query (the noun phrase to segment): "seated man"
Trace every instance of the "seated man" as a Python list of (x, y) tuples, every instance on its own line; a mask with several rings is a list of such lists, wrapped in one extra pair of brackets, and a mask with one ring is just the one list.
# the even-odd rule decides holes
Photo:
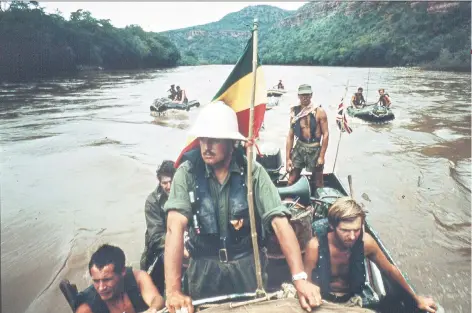
[(177, 91), (175, 90), (175, 86), (176, 85), (172, 84), (170, 89), (168, 91), (170, 94), (168, 96), (169, 99), (173, 101), (173, 99), (174, 101), (177, 94)]
[(77, 295), (77, 306), (76, 313), (121, 313), (125, 312), (130, 313), (136, 313), (145, 311), (149, 313), (154, 312), (164, 307), (164, 301), (152, 281), (150, 276), (146, 272), (139, 270), (134, 270), (129, 267), (125, 267), (125, 256), (123, 251), (118, 247), (104, 244), (93, 254), (89, 263), (89, 272), (92, 278), (93, 284)]
[(174, 100), (175, 101), (181, 104), (187, 104), (188, 102), (188, 98), (187, 98), (185, 90), (181, 89), (180, 86), (177, 86), (177, 92), (175, 97)]
[(158, 183), (157, 187), (148, 197), (145, 204), (146, 231), (145, 236), (145, 248), (141, 258), (141, 270), (147, 271), (156, 260), (154, 268), (150, 274), (158, 290), (163, 294), (165, 285), (164, 282), (164, 269), (163, 256), (166, 231), (166, 215), (163, 209), (169, 195), (172, 181), (175, 171), (174, 162), (169, 160), (164, 160), (156, 172)]
[(365, 282), (364, 256), (376, 264), (383, 273), (396, 282), (415, 300), (419, 309), (434, 312), (438, 309), (433, 299), (416, 295), (404, 278), (399, 270), (394, 264), (390, 263), (372, 236), (362, 230), (365, 219), (365, 213), (356, 201), (348, 197), (338, 199), (329, 209), (327, 216), (327, 223), (315, 229), (316, 235), (308, 243), (305, 250), (305, 269), (308, 274), (309, 280), (314, 282), (319, 287), (318, 291), (323, 299), (334, 302), (342, 303), (347, 302), (355, 295), (360, 295)]
[(283, 86), (282, 80), (279, 80), (279, 82), (277, 86), (278, 89), (282, 89), (283, 91), (284, 88), (284, 84)]
[[(323, 175), (324, 163), (325, 154), (327, 150), (329, 139), (329, 132), (326, 112), (319, 106), (315, 106), (312, 102), (312, 89), (310, 85), (303, 84), (299, 86), (298, 92), (299, 102), (296, 106), (291, 107), (290, 116), (290, 127), (286, 142), (286, 165), (287, 171), (290, 175), (288, 181), (289, 186), (293, 184), (300, 178), (301, 170), (305, 168), (312, 173), (311, 178), (311, 189), (313, 193), (318, 188), (324, 186)], [(295, 136), (298, 139), (293, 146)]]
[(364, 98), (363, 95), (363, 89), (364, 88), (360, 87), (358, 88), (358, 92), (353, 95), (351, 99), (351, 105), (356, 108), (362, 108), (364, 107), (366, 103)]
[(386, 92), (385, 94), (385, 89), (382, 88), (378, 90), (379, 94), (379, 99), (377, 103), (378, 104), (385, 107), (389, 108), (391, 104), (391, 99), (390, 99), (388, 94)]

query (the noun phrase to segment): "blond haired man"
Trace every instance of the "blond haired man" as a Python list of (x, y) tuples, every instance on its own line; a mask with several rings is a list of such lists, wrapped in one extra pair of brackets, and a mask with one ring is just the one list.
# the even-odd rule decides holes
[(309, 280), (314, 282), (319, 287), (317, 296), (329, 301), (341, 303), (347, 302), (355, 295), (361, 294), (366, 278), (364, 258), (368, 258), (376, 264), (380, 270), (401, 286), (416, 302), (419, 309), (429, 312), (436, 312), (437, 307), (433, 299), (416, 295), (404, 278), (400, 271), (394, 264), (390, 263), (372, 236), (362, 230), (365, 219), (365, 213), (359, 204), (351, 198), (345, 197), (337, 200), (329, 209), (327, 219), (319, 221), (315, 231), (316, 235), (307, 244), (305, 259), (305, 270), (309, 275)]

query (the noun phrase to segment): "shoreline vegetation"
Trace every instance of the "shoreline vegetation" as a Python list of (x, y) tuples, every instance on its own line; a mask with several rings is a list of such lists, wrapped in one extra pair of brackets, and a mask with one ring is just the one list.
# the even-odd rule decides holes
[(131, 25), (124, 28), (116, 28), (107, 20), (95, 19), (90, 12), (81, 10), (71, 13), (69, 21), (59, 14), (46, 14), (37, 1), (24, 2), (12, 1), (7, 9), (0, 10), (0, 81), (24, 81), (41, 78), (47, 78), (63, 74), (71, 74), (85, 70), (116, 70), (162, 68), (175, 67), (180, 58), (180, 54), (175, 45), (166, 37), (160, 34), (152, 32), (145, 32), (139, 25)]
[(87, 11), (80, 10), (73, 12), (67, 20), (60, 13), (46, 14), (37, 1), (22, 2), (18, 1), (6, 2), (0, 1), (0, 82), (17, 82), (72, 75), (84, 71), (151, 69), (217, 64), (235, 64), (246, 40), (251, 35), (245, 24), (251, 24), (254, 17), (259, 17), (261, 37), (260, 51), (261, 65), (279, 65), (408, 68), (445, 71), (470, 72), (471, 68), (470, 54), (471, 2), (434, 2), (433, 6), (427, 2), (310, 2), (296, 11), (288, 11), (268, 5), (251, 6), (227, 15), (217, 22), (159, 33), (144, 31), (139, 25), (132, 25), (121, 28), (114, 27), (109, 20), (96, 19)]

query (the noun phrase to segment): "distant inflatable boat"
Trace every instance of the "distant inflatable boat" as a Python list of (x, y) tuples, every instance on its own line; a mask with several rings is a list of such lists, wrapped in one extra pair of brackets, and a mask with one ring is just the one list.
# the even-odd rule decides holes
[(149, 107), (151, 112), (162, 113), (166, 111), (171, 109), (178, 110), (183, 110), (188, 111), (193, 107), (198, 107), (201, 105), (200, 104), (197, 100), (193, 100), (186, 103), (180, 103), (174, 102), (167, 98), (162, 97), (164, 98), (159, 98), (154, 100), (153, 104)]
[(390, 121), (395, 119), (395, 116), (391, 109), (382, 106), (376, 105), (367, 105), (362, 108), (348, 107), (347, 110), (348, 115), (354, 117), (370, 122), (385, 122)]
[(284, 93), (285, 95), (286, 91), (282, 89), (268, 89), (267, 92), (267, 97), (281, 97)]

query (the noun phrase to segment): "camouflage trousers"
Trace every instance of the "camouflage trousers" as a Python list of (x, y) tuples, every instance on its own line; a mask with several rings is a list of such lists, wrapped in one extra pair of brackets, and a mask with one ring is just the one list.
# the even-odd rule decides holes
[(317, 166), (317, 162), (320, 155), (321, 147), (320, 143), (305, 143), (299, 140), (298, 140), (295, 145), (292, 151), (291, 157), (292, 163), (294, 168), (300, 171), (305, 168), (308, 171), (312, 173), (312, 182), (314, 182), (317, 187), (324, 187), (323, 175), (324, 165)]
[[(220, 262), (218, 258), (206, 258), (190, 259), (190, 263), (186, 273), (188, 281), (188, 292), (193, 300), (238, 293), (255, 292), (257, 288), (254, 259), (254, 255), (252, 253), (240, 259), (227, 262), (226, 263)], [(266, 253), (260, 252), (262, 276), (264, 285), (266, 285), (267, 279), (267, 275), (266, 271), (267, 265), (267, 257)]]

